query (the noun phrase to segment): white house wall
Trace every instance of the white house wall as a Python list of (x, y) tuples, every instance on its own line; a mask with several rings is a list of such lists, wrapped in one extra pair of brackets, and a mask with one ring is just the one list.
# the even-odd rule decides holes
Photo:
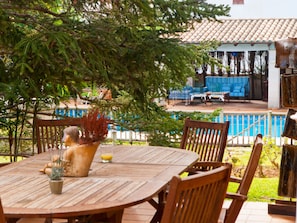
[(275, 67), (276, 57), (276, 51), (275, 49), (271, 49), (270, 51), (269, 49), (269, 61), (268, 68), (269, 72), (268, 79), (268, 107), (269, 109), (280, 108), (280, 83), (281, 85), (280, 73), (279, 68), (277, 68)]
[(230, 12), (231, 18), (247, 18), (251, 19), (258, 18), (296, 18), (297, 14), (296, 15), (297, 1), (295, 0), (244, 0), (244, 4), (232, 4), (234, 0), (207, 0), (208, 3), (215, 4), (223, 4), (231, 6), (231, 10)]
[(247, 44), (239, 44), (235, 46), (234, 44), (225, 44), (220, 46), (216, 49), (219, 51), (262, 51), (269, 50), (269, 46), (266, 44), (253, 44), (255, 45)]

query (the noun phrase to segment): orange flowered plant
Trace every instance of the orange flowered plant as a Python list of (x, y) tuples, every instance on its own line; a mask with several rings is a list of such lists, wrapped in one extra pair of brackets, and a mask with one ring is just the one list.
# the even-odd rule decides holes
[(107, 136), (108, 132), (108, 128), (109, 120), (105, 115), (100, 113), (98, 109), (91, 109), (87, 114), (82, 117), (82, 134), (80, 144), (86, 144), (90, 143), (104, 140)]

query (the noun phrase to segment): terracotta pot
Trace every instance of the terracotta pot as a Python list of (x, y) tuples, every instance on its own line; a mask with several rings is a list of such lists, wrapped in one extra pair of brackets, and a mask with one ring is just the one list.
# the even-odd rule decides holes
[(61, 194), (62, 192), (63, 184), (63, 180), (49, 180), (49, 182), (51, 193), (56, 194)]
[(89, 170), (95, 154), (100, 143), (101, 142), (95, 142), (91, 144), (85, 144), (77, 146), (73, 151), (70, 162), (67, 164), (64, 170), (64, 176), (80, 177), (84, 177), (88, 176)]

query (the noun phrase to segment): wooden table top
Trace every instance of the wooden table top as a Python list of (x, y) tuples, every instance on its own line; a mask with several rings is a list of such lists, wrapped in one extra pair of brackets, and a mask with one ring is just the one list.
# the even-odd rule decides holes
[(112, 146), (114, 155), (112, 163), (101, 163), (100, 158), (100, 148), (98, 149), (93, 161), (88, 177), (64, 177), (63, 193), (59, 195), (51, 194), (47, 176), (38, 171), (50, 160), (50, 153), (45, 153), (39, 154), (19, 162), (8, 165), (0, 168), (0, 195), (6, 217), (12, 218), (27, 217), (67, 217), (92, 214), (113, 211), (117, 211), (142, 202), (148, 201), (166, 187), (172, 176), (180, 173), (197, 160), (198, 154), (185, 150), (170, 148), (146, 146)]

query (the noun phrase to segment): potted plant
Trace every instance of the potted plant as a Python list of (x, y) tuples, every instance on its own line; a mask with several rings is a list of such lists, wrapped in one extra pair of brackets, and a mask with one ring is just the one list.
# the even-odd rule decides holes
[(51, 172), (49, 175), (49, 182), (51, 193), (56, 194), (61, 194), (62, 192), (63, 185), (63, 181), (62, 176), (63, 178), (64, 169), (60, 162), (54, 162), (52, 168)]
[(107, 137), (108, 131), (108, 127), (109, 119), (107, 119), (104, 115), (100, 113), (98, 109), (91, 109), (87, 114), (82, 117), (82, 126), (83, 130), (82, 135), (80, 140), (80, 144), (90, 144), (94, 142), (99, 142), (103, 140)]

